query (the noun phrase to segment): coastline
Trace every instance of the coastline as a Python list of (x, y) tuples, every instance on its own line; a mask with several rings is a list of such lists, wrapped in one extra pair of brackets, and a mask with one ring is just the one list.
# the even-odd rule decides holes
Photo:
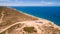
[[(47, 21), (55, 25), (55, 27), (56, 27), (60, 28), (60, 26), (57, 25), (53, 22), (46, 19), (41, 18), (28, 14), (21, 11), (17, 10), (18, 11), (21, 13), (23, 13), (25, 15), (30, 16), (34, 18), (38, 18), (36, 19)], [(16, 10), (15, 8), (14, 10)]]
[[(23, 23), (26, 24), (27, 26), (30, 26), (34, 24), (34, 28), (36, 26), (38, 27), (38, 25), (37, 24), (41, 25), (42, 24), (42, 26), (47, 26), (47, 29), (48, 27), (57, 28), (58, 30), (60, 30), (60, 27), (55, 24), (54, 24), (55, 23), (48, 20), (34, 16), (12, 8), (14, 11), (18, 11), (19, 12), (14, 14), (14, 17), (13, 18), (16, 17), (17, 15), (20, 15), (18, 16), (19, 18), (17, 19), (26, 18), (26, 21), (24, 19), (22, 19), (23, 21), (21, 21), (19, 20), (19, 22), (15, 22), (14, 23), (12, 22), (12, 24), (10, 25), (10, 24), (8, 24), (9, 26), (7, 26), (6, 28), (1, 29), (0, 33), (2, 33), (2, 32), (6, 31), (14, 27), (14, 25), (18, 25), (22, 23), (23, 24)], [(12, 11), (12, 14), (15, 13)], [(36, 19), (36, 20), (33, 20), (33, 19)], [(29, 17), (28, 19), (27, 17)], [(31, 19), (32, 17), (33, 19)], [(31, 20), (29, 20), (30, 18)], [(18, 13), (20, 13), (18, 14)], [(11, 8), (10, 8), (11, 9)], [(9, 12), (10, 13), (10, 12)], [(17, 14), (17, 15), (16, 15)], [(23, 16), (22, 15), (23, 15)], [(22, 16), (22, 17), (21, 16)], [(42, 27), (41, 27), (42, 28)], [(45, 27), (44, 28), (45, 28)], [(39, 29), (39, 28), (38, 29)]]

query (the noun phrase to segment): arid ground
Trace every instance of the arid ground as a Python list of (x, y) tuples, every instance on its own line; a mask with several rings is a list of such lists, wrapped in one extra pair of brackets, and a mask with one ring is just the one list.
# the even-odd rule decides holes
[(1, 6), (0, 7), (0, 34), (60, 34), (60, 26), (58, 26), (52, 22), (44, 19), (33, 16), (29, 15), (15, 9), (7, 7)]

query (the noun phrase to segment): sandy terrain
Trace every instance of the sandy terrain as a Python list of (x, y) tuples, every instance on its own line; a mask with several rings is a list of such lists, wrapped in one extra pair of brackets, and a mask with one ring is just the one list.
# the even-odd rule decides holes
[(22, 12), (20, 12), (16, 10), (11, 8), (3, 7), (0, 6), (0, 34), (60, 34), (60, 26), (55, 25), (53, 22), (40, 18), (29, 15)]

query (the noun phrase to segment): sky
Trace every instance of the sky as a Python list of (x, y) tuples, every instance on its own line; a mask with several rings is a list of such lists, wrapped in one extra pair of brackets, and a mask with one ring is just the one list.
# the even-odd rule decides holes
[(60, 6), (60, 0), (0, 0), (0, 6)]

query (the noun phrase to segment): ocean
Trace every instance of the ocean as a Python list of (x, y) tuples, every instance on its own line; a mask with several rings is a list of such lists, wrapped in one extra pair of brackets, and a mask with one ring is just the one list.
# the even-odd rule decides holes
[(41, 18), (46, 19), (55, 23), (55, 24), (60, 26), (60, 6), (43, 6), (45, 7), (41, 6), (24, 6), (26, 7), (22, 6), (11, 6), (11, 7), (23, 12), (37, 17)]

